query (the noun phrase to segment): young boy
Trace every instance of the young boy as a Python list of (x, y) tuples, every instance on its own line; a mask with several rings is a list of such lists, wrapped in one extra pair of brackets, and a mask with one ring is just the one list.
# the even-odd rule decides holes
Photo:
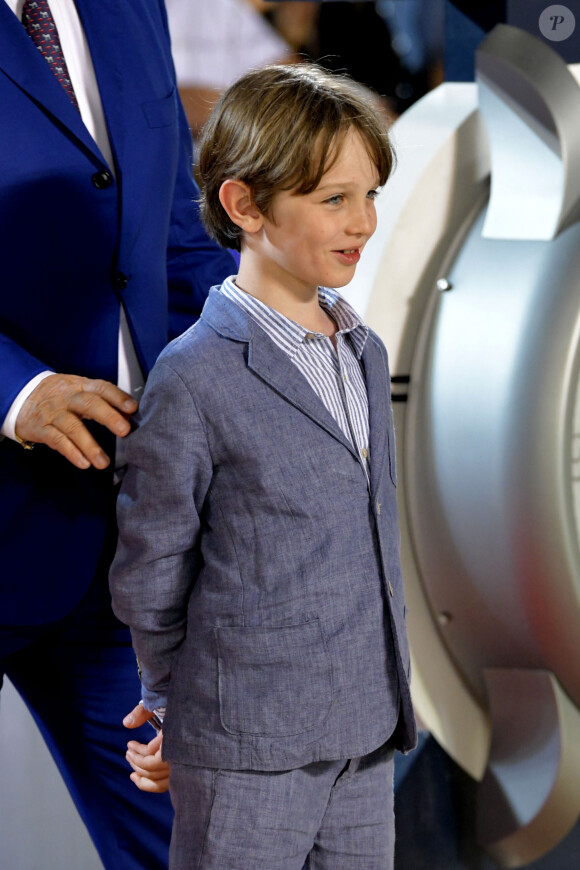
[(174, 870), (300, 870), (308, 856), (311, 870), (387, 870), (392, 867), (394, 839), (392, 770), (394, 749), (408, 751), (415, 743), (398, 542), (394, 440), (386, 353), (381, 342), (332, 287), (346, 285), (376, 224), (374, 199), (392, 167), (392, 152), (382, 119), (348, 82), (308, 65), (272, 67), (249, 73), (226, 92), (207, 125), (200, 149), (202, 211), (207, 229), (221, 244), (241, 251), (239, 273), (211, 291), (199, 323), (171, 344), (157, 361), (142, 399), (139, 428), (126, 441), (128, 468), (119, 501), (120, 541), (111, 581), (115, 612), (130, 625), (140, 663), (145, 709), (164, 709), (164, 756), (171, 764), (171, 795), (175, 810), (170, 865)]

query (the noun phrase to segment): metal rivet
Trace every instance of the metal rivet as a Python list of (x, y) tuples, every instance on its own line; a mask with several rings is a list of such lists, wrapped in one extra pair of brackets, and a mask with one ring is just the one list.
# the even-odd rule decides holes
[(446, 278), (439, 278), (436, 283), (437, 288), (439, 291), (444, 292), (451, 290), (453, 286)]

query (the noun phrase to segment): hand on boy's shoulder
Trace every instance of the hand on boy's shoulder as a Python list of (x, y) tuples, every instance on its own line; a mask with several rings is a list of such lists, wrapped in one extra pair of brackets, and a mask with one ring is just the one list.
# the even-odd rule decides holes
[(103, 425), (118, 437), (125, 437), (130, 430), (129, 416), (137, 410), (138, 405), (134, 398), (108, 381), (72, 375), (55, 373), (49, 375), (37, 385), (24, 402), (18, 414), (15, 430), (18, 439), (31, 444), (41, 443), (59, 452), (75, 466), (82, 469), (92, 466), (98, 469), (105, 469), (111, 462), (84, 424), (83, 420), (92, 420)]

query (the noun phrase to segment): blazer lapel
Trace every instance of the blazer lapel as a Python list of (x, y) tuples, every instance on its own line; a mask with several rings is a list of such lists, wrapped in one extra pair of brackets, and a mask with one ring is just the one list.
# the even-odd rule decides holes
[(26, 93), (59, 123), (66, 127), (82, 146), (102, 158), (94, 141), (88, 132), (78, 112), (53, 74), (42, 56), (29, 37), (22, 25), (5, 2), (0, 2), (0, 67), (4, 72), (20, 89)]
[(388, 372), (382, 352), (370, 334), (366, 342), (362, 357), (364, 368), (369, 402), (370, 442), (370, 467), (371, 493), (376, 492), (384, 469), (385, 459), (387, 455), (388, 438), (393, 437), (390, 425), (390, 413)]
[(201, 319), (223, 336), (248, 343), (248, 367), (268, 385), (347, 448), (354, 456), (358, 458), (355, 450), (321, 400), (316, 394), (304, 376), (289, 358), (244, 311), (228, 298), (219, 293), (216, 287), (212, 289), (203, 309)]
[(288, 401), (310, 418), (346, 447), (356, 457), (357, 453), (321, 400), (316, 394), (306, 379), (286, 354), (271, 341), (266, 334), (257, 328), (249, 344), (248, 359), (248, 367)]

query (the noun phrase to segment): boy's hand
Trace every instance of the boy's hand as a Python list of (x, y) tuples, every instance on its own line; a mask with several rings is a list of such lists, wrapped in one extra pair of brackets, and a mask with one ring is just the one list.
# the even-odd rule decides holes
[[(143, 744), (136, 741), (130, 741), (127, 746), (126, 758), (133, 770), (130, 778), (140, 790), (155, 793), (162, 793), (168, 790), (170, 769), (168, 763), (161, 759), (162, 733), (160, 732), (147, 744)], [(124, 727), (133, 728), (138, 727), (148, 721), (152, 714), (141, 705), (137, 705), (134, 709), (123, 721)]]
[(162, 734), (158, 733), (149, 744), (141, 744), (135, 741), (129, 741), (126, 757), (134, 772), (129, 776), (136, 786), (141, 790), (154, 793), (162, 793), (168, 791), (170, 770), (168, 763), (163, 761), (161, 757)]

